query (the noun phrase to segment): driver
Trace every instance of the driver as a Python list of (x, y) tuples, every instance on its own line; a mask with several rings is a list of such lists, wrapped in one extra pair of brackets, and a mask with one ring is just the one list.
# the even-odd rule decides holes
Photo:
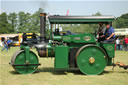
[(106, 23), (106, 29), (104, 35), (98, 37), (98, 39), (105, 37), (103, 38), (105, 38), (104, 42), (114, 42), (115, 41), (115, 37), (114, 28), (109, 24), (111, 23)]

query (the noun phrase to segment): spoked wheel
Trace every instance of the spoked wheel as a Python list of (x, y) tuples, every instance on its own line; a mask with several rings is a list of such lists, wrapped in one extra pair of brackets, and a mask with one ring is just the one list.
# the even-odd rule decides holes
[(34, 53), (31, 51), (30, 50), (29, 57), (26, 57), (25, 52), (24, 50), (20, 50), (15, 53), (14, 54), (12, 57), (11, 62), (11, 63), (13, 67), (18, 73), (23, 74), (29, 74), (35, 72), (37, 68), (39, 63), (38, 58), (35, 53)]
[(94, 45), (87, 45), (82, 47), (78, 50), (76, 58), (77, 60), (77, 65), (81, 72), (87, 75), (95, 75), (99, 74), (103, 72), (105, 67), (106, 67), (107, 63), (107, 57), (106, 59), (107, 56), (103, 49)]

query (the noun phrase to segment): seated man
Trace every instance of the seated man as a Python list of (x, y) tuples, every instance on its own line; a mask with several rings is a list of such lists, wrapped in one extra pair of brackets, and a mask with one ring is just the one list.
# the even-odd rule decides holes
[(100, 36), (99, 37), (98, 39), (105, 37), (104, 43), (105, 42), (114, 42), (115, 41), (115, 37), (114, 28), (108, 23), (106, 23), (106, 29), (104, 35)]
[[(99, 24), (99, 29), (97, 33), (98, 37), (100, 37), (100, 36), (104, 35), (104, 33), (106, 28), (105, 28), (103, 23), (101, 21)], [(105, 37), (101, 37), (103, 38), (98, 38), (98, 40), (96, 41), (101, 42), (105, 40)]]

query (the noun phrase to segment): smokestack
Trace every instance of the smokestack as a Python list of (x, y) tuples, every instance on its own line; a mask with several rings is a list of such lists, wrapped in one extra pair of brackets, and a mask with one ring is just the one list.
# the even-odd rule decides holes
[(40, 13), (40, 37), (41, 43), (34, 46), (36, 47), (38, 51), (38, 55), (41, 57), (46, 57), (47, 55), (47, 49), (46, 51), (48, 43), (46, 41), (46, 36), (45, 32), (46, 28), (45, 29), (46, 25), (46, 13)]
[(46, 27), (45, 29), (46, 23), (46, 13), (40, 13), (40, 38), (41, 42), (44, 42), (46, 38), (45, 31)]

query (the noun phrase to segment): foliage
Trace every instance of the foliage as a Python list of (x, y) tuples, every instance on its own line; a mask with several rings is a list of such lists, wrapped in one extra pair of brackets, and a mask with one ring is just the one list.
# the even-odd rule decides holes
[[(70, 30), (71, 32), (80, 33), (86, 33), (84, 32), (91, 33), (96, 33), (94, 32), (98, 30), (98, 25), (96, 24), (82, 24), (78, 25), (69, 25), (65, 27), (63, 25), (64, 31)], [(96, 12), (98, 13), (91, 15), (94, 16), (101, 16), (100, 12)]]
[(10, 33), (12, 33), (16, 32), (17, 22), (17, 14), (13, 12), (14, 13), (10, 13), (8, 16), (8, 22), (10, 25), (10, 30), (11, 28)]
[(10, 33), (11, 31), (10, 24), (8, 23), (7, 14), (5, 12), (1, 14), (0, 17), (0, 33)]
[(93, 16), (99, 16), (103, 15), (99, 12), (95, 13), (97, 14), (93, 14)]
[(38, 8), (40, 9), (33, 14), (27, 13), (26, 13), (22, 11), (17, 14), (15, 13), (14, 12), (7, 15), (5, 12), (1, 14), (0, 15), (0, 34), (9, 33), (19, 33), (28, 32), (32, 32), (39, 33), (40, 29), (40, 18), (39, 16), (42, 11), (43, 13), (43, 9), (42, 8)]
[(86, 33), (84, 32), (89, 33), (93, 33), (98, 30), (98, 25), (94, 24), (89, 24), (91, 25), (85, 24), (78, 24), (76, 25), (72, 24), (74, 25), (62, 26), (64, 31), (70, 31), (74, 33)]
[[(16, 33), (21, 32), (19, 33), (28, 32), (32, 32), (39, 33), (40, 31), (40, 19), (39, 14), (43, 12), (44, 12), (42, 8), (38, 8), (40, 9), (33, 14), (22, 12), (22, 11), (17, 14), (13, 12), (13, 13), (8, 14), (8, 15), (4, 12), (0, 14), (0, 34), (5, 33)], [(94, 24), (89, 25), (87, 24), (80, 24), (82, 25), (77, 24), (74, 24), (70, 25), (60, 25), (62, 26), (64, 31), (70, 30), (71, 31), (77, 33), (82, 33), (84, 32), (95, 33), (93, 32), (98, 30), (98, 25)], [(119, 17), (117, 17), (117, 18), (113, 23), (113, 27), (116, 28), (128, 28), (128, 13), (124, 14)], [(48, 19), (47, 22), (46, 26), (47, 30), (46, 30), (49, 36), (50, 32), (48, 31), (51, 31), (47, 28), (49, 28)], [(91, 15), (94, 16), (99, 16), (103, 15), (99, 12), (96, 12), (98, 13)]]
[(116, 27), (119, 28), (128, 28), (128, 13), (124, 14), (117, 18), (116, 23)]

